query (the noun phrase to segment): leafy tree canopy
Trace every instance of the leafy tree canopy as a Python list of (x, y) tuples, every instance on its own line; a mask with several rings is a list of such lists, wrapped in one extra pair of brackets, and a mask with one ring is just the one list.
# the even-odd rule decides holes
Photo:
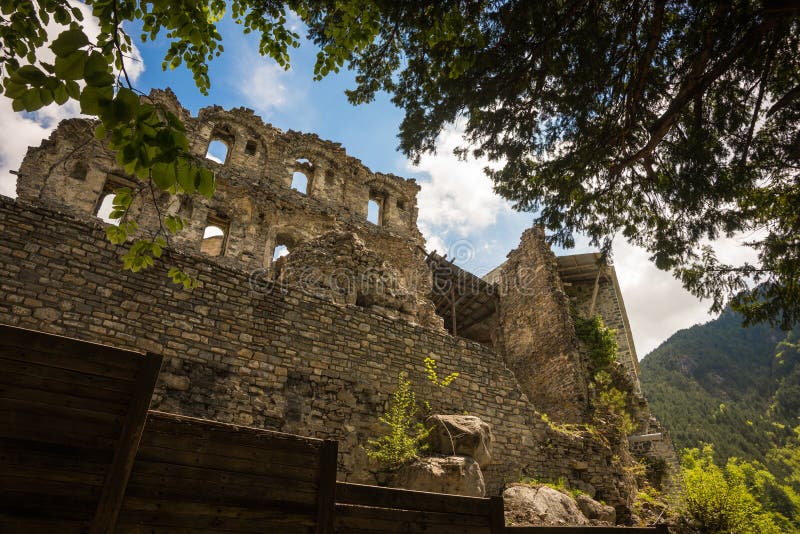
[[(498, 170), (487, 169), (501, 195), (515, 202), (517, 208), (538, 212), (538, 221), (553, 232), (553, 242), (570, 247), (575, 231), (584, 232), (607, 251), (617, 234), (648, 250), (659, 269), (672, 270), (695, 295), (713, 299), (714, 311), (720, 311), (728, 298), (751, 321), (770, 319), (787, 327), (800, 319), (800, 126), (800, 9), (796, 2), (776, 0), (722, 2), (645, 0), (445, 1), (411, 4), (387, 0), (371, 2), (358, 22), (375, 37), (347, 58), (358, 74), (357, 87), (348, 93), (352, 103), (369, 102), (379, 90), (387, 90), (406, 113), (400, 132), (401, 150), (414, 157), (434, 149), (437, 135), (450, 121), (465, 120), (465, 138), (476, 154), (504, 163)], [(352, 23), (351, 13), (338, 2), (327, 2), (311, 19), (312, 32), (324, 52), (336, 57), (343, 54), (336, 29)], [(726, 265), (705, 245), (710, 240), (745, 232), (759, 257), (754, 264)], [(766, 283), (754, 291), (741, 293), (749, 279)]]
[[(209, 88), (207, 62), (223, 50), (215, 24), (228, 10), (246, 31), (261, 34), (260, 52), (287, 67), (289, 48), (298, 44), (299, 36), (287, 28), (287, 13), (294, 10), (309, 27), (309, 35), (320, 47), (315, 73), (319, 78), (346, 65), (357, 71), (357, 86), (347, 94), (353, 103), (367, 102), (384, 89), (406, 113), (400, 132), (400, 149), (413, 157), (434, 149), (438, 133), (451, 121), (465, 119), (465, 140), (481, 155), (503, 163), (498, 170), (488, 170), (499, 192), (522, 209), (535, 211), (558, 245), (572, 246), (575, 231), (583, 232), (607, 252), (617, 233), (648, 250), (659, 268), (672, 270), (695, 295), (711, 298), (718, 311), (730, 297), (750, 321), (771, 320), (788, 327), (800, 319), (800, 7), (791, 0), (717, 2), (557, 0), (530, 1), (446, 0), (409, 3), (390, 0), (199, 0), (86, 0), (102, 27), (97, 41), (91, 43), (79, 27), (79, 14), (66, 0), (0, 1), (0, 56), (4, 94), (14, 100), (15, 109), (32, 111), (53, 101), (80, 100), (83, 111), (102, 120), (96, 135), (108, 138), (125, 168), (150, 186), (176, 194), (213, 193), (213, 175), (188, 157), (181, 124), (167, 112), (137, 99), (125, 76), (122, 61), (131, 44), (121, 24), (141, 19), (145, 40), (162, 36), (170, 41), (163, 68), (189, 67), (201, 92)], [(759, 258), (755, 264), (726, 265), (705, 245), (706, 241), (745, 232)], [(146, 267), (160, 252), (159, 235), (130, 250), (128, 267)], [(68, 28), (49, 46), (56, 61), (42, 61), (35, 51), (48, 41), (44, 26), (52, 19)], [(763, 283), (754, 291), (740, 293), (749, 279)], [(125, 228), (114, 239), (122, 243), (135, 228)], [(164, 237), (181, 224), (175, 221), (163, 231)]]

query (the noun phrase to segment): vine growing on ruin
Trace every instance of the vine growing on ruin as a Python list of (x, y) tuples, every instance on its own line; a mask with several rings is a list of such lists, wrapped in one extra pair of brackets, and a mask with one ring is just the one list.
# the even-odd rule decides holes
[(591, 376), (590, 387), (594, 389), (596, 407), (616, 418), (620, 429), (626, 435), (635, 430), (635, 423), (628, 409), (629, 393), (615, 387), (611, 370), (617, 361), (618, 346), (614, 330), (606, 327), (601, 317), (597, 315), (590, 318), (584, 318), (574, 314), (573, 318), (576, 332), (579, 339), (587, 349)]

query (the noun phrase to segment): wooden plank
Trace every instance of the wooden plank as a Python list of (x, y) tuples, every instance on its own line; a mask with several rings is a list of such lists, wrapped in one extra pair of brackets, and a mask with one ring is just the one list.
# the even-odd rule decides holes
[(162, 449), (168, 462), (171, 449), (177, 451), (203, 453), (240, 459), (270, 466), (298, 467), (318, 469), (320, 459), (318, 449), (310, 449), (300, 448), (293, 450), (286, 450), (271, 448), (268, 441), (264, 441), (260, 447), (255, 447), (248, 444), (243, 445), (232, 440), (216, 439), (212, 440), (205, 437), (168, 434), (152, 431), (150, 427), (146, 427), (140, 448)]
[[(24, 414), (16, 414), (0, 411), (0, 441), (7, 439), (16, 440), (25, 440), (33, 442), (40, 442), (56, 446), (61, 445), (70, 445), (87, 449), (100, 450), (112, 450), (116, 441), (113, 437), (106, 436), (109, 429), (105, 426), (95, 428), (85, 424), (77, 426), (73, 420), (24, 418)], [(42, 422), (47, 423), (46, 427), (42, 427)]]
[(15, 517), (22, 517), (71, 520), (88, 522), (91, 518), (98, 496), (85, 492), (77, 492), (74, 487), (65, 489), (73, 491), (63, 491), (59, 488), (43, 488), (52, 493), (43, 493), (41, 486), (17, 491), (0, 488), (0, 513)]
[(334, 530), (334, 523), (336, 488), (336, 480), (338, 468), (338, 442), (333, 440), (325, 440), (324, 444), (320, 452), (320, 462), (319, 489), (317, 501), (317, 521), (316, 534), (333, 534)]
[(174, 475), (143, 473), (138, 459), (129, 480), (126, 496), (162, 498), (166, 500), (178, 499), (215, 504), (236, 504), (237, 506), (274, 507), (287, 507), (298, 506), (313, 510), (317, 502), (317, 485), (284, 478), (272, 478), (249, 476), (239, 473), (229, 473), (208, 469), (194, 468), (191, 478), (181, 476), (186, 468)]
[(490, 498), (489, 511), (489, 522), (491, 534), (504, 534), (506, 529), (505, 525), (504, 504), (503, 496), (495, 496)]
[(56, 394), (64, 394), (76, 397), (88, 399), (100, 405), (109, 405), (122, 407), (123, 412), (127, 407), (127, 402), (129, 398), (129, 390), (122, 392), (106, 389), (99, 387), (73, 384), (67, 381), (63, 381), (38, 375), (17, 373), (4, 366), (4, 361), (0, 358), (0, 384), (40, 391), (46, 391)]
[(470, 497), (408, 490), (338, 482), (336, 489), (336, 503), (410, 510), (450, 513), (490, 517), (490, 499), (477, 497)]
[(668, 529), (667, 525), (661, 525), (654, 527), (627, 527), (593, 526), (514, 526), (506, 527), (506, 531), (510, 534), (668, 534)]
[(277, 466), (264, 462), (255, 462), (249, 459), (243, 459), (235, 457), (211, 454), (200, 451), (198, 452), (190, 450), (186, 451), (175, 448), (166, 449), (142, 444), (139, 450), (137, 458), (144, 461), (171, 463), (177, 465), (195, 467), (201, 467), (234, 473), (252, 474), (264, 476), (280, 476), (284, 478), (309, 482), (317, 482), (319, 474), (319, 468), (312, 466), (307, 467), (291, 466)]
[(70, 393), (54, 391), (50, 389), (45, 390), (26, 386), (21, 384), (12, 384), (0, 383), (0, 399), (13, 399), (37, 403), (54, 407), (60, 407), (120, 415), (124, 413), (125, 407), (122, 403), (107, 401), (100, 402), (96, 399), (92, 399), (82, 396), (77, 396)]
[(70, 361), (79, 360), (83, 362), (92, 362), (128, 370), (128, 376), (133, 377), (138, 367), (137, 358), (141, 353), (100, 344), (37, 331), (4, 325), (0, 325), (0, 354), (9, 354), (15, 352), (15, 349), (28, 349), (45, 353), (52, 353), (54, 361)]
[(162, 361), (162, 356), (148, 353), (141, 357), (141, 365), (137, 373), (128, 412), (117, 443), (113, 460), (108, 472), (96, 512), (89, 530), (90, 534), (100, 534), (112, 532), (122, 503), (125, 490), (136, 455), (147, 418), (147, 413)]
[(94, 375), (89, 375), (74, 371), (59, 368), (42, 366), (29, 362), (23, 362), (8, 359), (0, 355), (0, 369), (3, 373), (7, 372), (43, 378), (49, 380), (64, 382), (82, 388), (90, 389), (95, 388), (108, 390), (121, 393), (125, 395), (130, 394), (132, 382), (109, 377), (105, 377)]
[(113, 414), (92, 410), (67, 406), (56, 406), (40, 403), (35, 399), (22, 399), (0, 398), (0, 412), (8, 412), (10, 419), (43, 420), (45, 425), (50, 421), (57, 420), (66, 420), (73, 421), (78, 426), (85, 425), (89, 428), (95, 428), (104, 436), (115, 436), (121, 427), (123, 417)]
[(406, 533), (469, 534), (489, 534), (489, 527), (487, 523), (480, 524), (481, 517), (441, 513), (376, 508), (337, 504), (336, 509), (336, 531), (340, 533), (349, 532)]
[(84, 532), (88, 523), (80, 521), (70, 521), (61, 519), (53, 520), (48, 520), (37, 518), (22, 518), (0, 513), (0, 532), (34, 534), (51, 534), (55, 533), (64, 534), (79, 534)]
[[(83, 374), (104, 377), (110, 377), (130, 382), (135, 378), (136, 368), (131, 365), (119, 366), (126, 358), (122, 357), (115, 349), (109, 349), (106, 359), (92, 358), (90, 353), (82, 352), (78, 350), (71, 352), (58, 352), (57, 348), (51, 348), (40, 351), (30, 347), (10, 347), (0, 344), (0, 351), (4, 359), (34, 364), (40, 366), (78, 372)], [(122, 356), (134, 355), (139, 357), (139, 353), (122, 353)], [(53, 344), (58, 345), (57, 337), (53, 339)]]
[(125, 499), (125, 510), (128, 518), (134, 514), (173, 514), (181, 516), (213, 517), (260, 521), (266, 521), (279, 522), (287, 524), (301, 524), (305, 526), (313, 526), (314, 522), (313, 514), (296, 514), (278, 509), (264, 509), (226, 505), (210, 506), (204, 503), (176, 500), (165, 501), (153, 499), (131, 497)]
[(320, 439), (303, 437), (291, 434), (207, 420), (155, 411), (150, 411), (147, 425), (148, 433), (152, 432), (170, 435), (178, 435), (193, 436), (223, 443), (232, 443), (273, 450), (298, 451), (306, 450), (316, 455), (319, 448), (323, 446), (324, 441)]

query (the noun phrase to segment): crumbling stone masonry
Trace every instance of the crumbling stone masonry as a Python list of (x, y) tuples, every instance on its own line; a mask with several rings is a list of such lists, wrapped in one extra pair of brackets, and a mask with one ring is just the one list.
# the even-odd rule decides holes
[[(446, 302), (434, 287), (432, 264), (442, 268), (442, 257), (425, 253), (417, 225), (416, 182), (371, 171), (337, 145), (312, 135), (277, 130), (246, 109), (204, 108), (193, 118), (168, 91), (155, 91), (148, 97), (170, 107), (185, 122), (193, 153), (202, 158), (213, 140), (228, 147), (223, 162), (207, 161), (219, 180), (214, 199), (157, 197), (155, 206), (140, 184), (123, 173), (106, 147), (92, 136), (93, 124), (85, 119), (65, 120), (42, 146), (30, 149), (19, 171), (18, 200), (0, 198), (0, 322), (118, 346), (162, 353), (165, 360), (153, 404), (155, 408), (194, 416), (340, 440), (340, 479), (373, 484), (382, 480), (360, 446), (383, 431), (377, 417), (384, 411), (401, 371), (408, 373), (420, 398), (427, 399), (437, 413), (470, 413), (491, 424), (495, 439), (493, 461), (483, 472), (490, 495), (523, 476), (562, 479), (615, 506), (624, 519), (637, 488), (629, 473), (628, 441), (611, 442), (595, 432), (569, 431), (558, 423), (587, 422), (587, 372), (569, 313), (569, 299), (555, 259), (539, 229), (528, 230), (499, 272), (499, 282), (486, 282), (455, 268), (449, 276), (476, 281), (479, 294), (469, 301), (472, 323), (457, 319), (460, 298)], [(158, 228), (158, 212), (180, 214), (190, 222), (187, 230), (172, 243), (171, 261), (199, 279), (201, 286), (190, 292), (167, 282), (163, 265), (136, 274), (121, 270), (120, 249), (105, 241), (105, 225), (97, 216), (111, 191), (126, 184), (139, 192), (131, 212), (145, 234)], [(422, 361), (427, 355), (436, 359), (442, 372), (458, 371), (462, 376), (445, 390), (426, 381)], [(460, 337), (448, 334), (443, 325), (463, 325)], [(367, 221), (370, 202), (378, 217)]]

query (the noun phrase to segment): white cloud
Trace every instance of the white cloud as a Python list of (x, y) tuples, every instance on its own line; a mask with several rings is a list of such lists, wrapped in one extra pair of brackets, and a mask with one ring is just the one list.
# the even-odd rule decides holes
[[(645, 356), (678, 330), (713, 319), (714, 315), (709, 314), (710, 301), (702, 301), (687, 291), (671, 273), (656, 269), (647, 252), (620, 239), (615, 242), (613, 258), (631, 327), (637, 352), (640, 358)], [(721, 239), (711, 243), (721, 260), (736, 264), (757, 259), (754, 250), (743, 245), (747, 239), (741, 236), (731, 238)]]
[[(13, 111), (10, 100), (0, 96), (0, 172), (0, 194), (7, 196), (16, 197), (16, 177), (9, 172), (13, 170), (17, 170), (29, 146), (37, 146), (54, 130), (60, 121), (69, 118), (80, 116), (79, 104), (72, 99), (62, 106), (53, 103), (33, 113), (18, 113)], [(90, 8), (83, 3), (71, 0), (69, 4), (80, 9), (84, 16), (82, 27), (90, 40), (94, 41), (99, 33), (99, 22), (91, 13)], [(134, 45), (131, 56), (124, 61), (129, 77), (133, 83), (145, 69), (139, 50)], [(48, 34), (53, 40), (66, 28), (51, 20), (47, 27)], [(46, 46), (37, 51), (37, 58), (43, 61), (52, 61), (54, 56)]]
[(268, 117), (276, 110), (285, 107), (289, 104), (289, 91), (287, 87), (288, 81), (294, 75), (292, 70), (285, 70), (274, 62), (259, 57), (258, 59), (251, 58), (240, 65), (239, 70), (244, 76), (237, 81), (236, 86), (240, 94), (248, 105), (258, 112)]
[(0, 154), (0, 194), (7, 196), (16, 197), (16, 176), (11, 174), (10, 170), (17, 170), (29, 146), (38, 146), (55, 128), (60, 120), (80, 115), (77, 103), (71, 101), (63, 106), (52, 104), (32, 114), (17, 113), (12, 110), (11, 101), (4, 97), (0, 97)]
[(432, 234), (452, 234), (463, 237), (491, 226), (495, 223), (500, 212), (512, 212), (510, 204), (494, 193), (491, 180), (486, 176), (483, 169), (489, 164), (488, 160), (471, 158), (465, 161), (459, 159), (453, 153), (453, 149), (462, 144), (463, 129), (456, 125), (448, 127), (439, 136), (436, 153), (423, 155), (418, 165), (407, 164), (410, 171), (427, 173), (431, 179), (419, 179), (421, 190), (418, 198), (419, 210), (419, 226), (432, 232), (425, 237), (432, 241), (437, 238)]

